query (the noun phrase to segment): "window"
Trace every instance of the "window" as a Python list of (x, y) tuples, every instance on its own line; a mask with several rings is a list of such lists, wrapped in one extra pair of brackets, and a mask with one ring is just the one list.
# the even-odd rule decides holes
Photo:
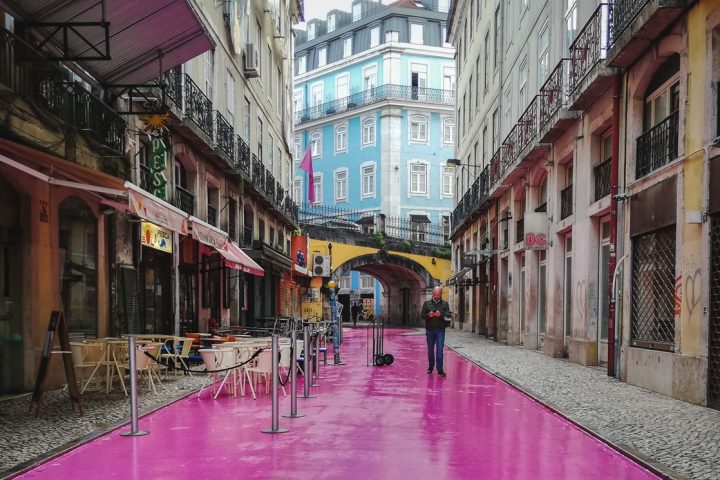
[(443, 24), (441, 28), (442, 28), (441, 32), (442, 38), (442, 45), (443, 47), (452, 48), (452, 44), (448, 43), (447, 40), (447, 28), (445, 24)]
[(257, 130), (257, 153), (258, 157), (262, 162), (263, 156), (262, 157), (263, 150), (263, 124), (262, 120), (258, 117)]
[(411, 239), (414, 241), (419, 241), (423, 242), (426, 241), (428, 231), (428, 227), (429, 223), (427, 221), (415, 219), (415, 215), (410, 214), (410, 221)]
[(538, 36), (538, 78), (539, 86), (543, 85), (548, 77), (549, 71), (549, 32), (547, 20), (543, 25)]
[(488, 88), (489, 68), (490, 63), (489, 62), (489, 32), (485, 35), (484, 48), (484, 62), (485, 60), (484, 76), (483, 83), (484, 81), (484, 86), (483, 90), (484, 94), (487, 93)]
[(411, 141), (418, 142), (427, 142), (427, 117), (420, 115), (412, 115), (411, 118)]
[(323, 83), (314, 83), (311, 88), (311, 107), (317, 107), (321, 105), (323, 101)]
[(567, 6), (565, 16), (565, 26), (566, 28), (564, 42), (564, 50), (567, 51), (575, 38), (577, 31), (577, 7), (576, 0), (567, 0)]
[(211, 102), (214, 101), (213, 95), (214, 75), (214, 51), (210, 50), (204, 54), (204, 66), (205, 88), (205, 93), (208, 98)]
[(322, 47), (318, 49), (318, 67), (321, 67), (326, 65), (327, 61), (327, 51), (326, 47)]
[(322, 196), (322, 174), (317, 174), (313, 176), (314, 180), (314, 184), (313, 184), (315, 195), (315, 202), (313, 203), (319, 204), (323, 203)]
[(376, 27), (372, 27), (370, 30), (370, 47), (372, 48), (378, 46), (380, 42), (380, 28), (381, 27), (377, 26)]
[(352, 285), (352, 279), (350, 275), (351, 274), (345, 274), (341, 277), (340, 282), (340, 289), (351, 289)]
[(329, 14), (327, 18), (327, 33), (332, 32), (334, 31), (336, 27), (336, 23), (335, 22), (336, 18), (335, 14)]
[(375, 289), (375, 278), (371, 276), (362, 275), (360, 279), (360, 285), (362, 289)]
[(322, 152), (321, 137), (321, 131), (315, 131), (311, 133), (310, 140), (312, 156), (316, 157), (320, 156)]
[(489, 144), (488, 139), (488, 129), (486, 124), (483, 128), (482, 138), (483, 142), (483, 167), (486, 163), (486, 159), (490, 158), (489, 157), (487, 149)]
[(385, 41), (388, 42), (398, 42), (399, 40), (399, 32), (397, 31), (387, 31), (385, 35)]
[(343, 58), (346, 58), (352, 55), (352, 37), (348, 37), (344, 39), (343, 40)]
[(335, 132), (335, 152), (346, 152), (348, 147), (347, 138), (347, 126), (341, 125), (336, 127)]
[(370, 165), (366, 165), (362, 167), (362, 196), (367, 197), (374, 196), (375, 192), (375, 168), (374, 164)]
[(493, 129), (492, 133), (493, 137), (492, 148), (493, 155), (497, 150), (499, 146), (499, 134), (498, 113), (497, 109), (494, 109), (492, 117), (492, 129)]
[(493, 46), (494, 44), (494, 52), (493, 65), (495, 69), (499, 66), (500, 48), (500, 27), (501, 29), (500, 20), (500, 6), (498, 6), (495, 12), (495, 24)]
[(349, 75), (341, 75), (336, 78), (335, 93), (335, 97), (337, 100), (344, 99), (346, 100), (349, 95), (349, 84), (350, 80)]
[(427, 165), (422, 163), (414, 163), (410, 165), (410, 194), (415, 195), (423, 195), (427, 194)]
[(520, 95), (519, 102), (520, 100), (519, 108), (524, 111), (525, 107), (526, 109), (529, 104), (528, 99), (528, 69), (527, 58), (524, 58), (521, 64), (520, 69), (520, 85), (519, 89)]
[(362, 4), (358, 3), (357, 3), (352, 6), (352, 21), (356, 21), (360, 19), (362, 14)]
[(565, 237), (564, 277), (563, 301), (564, 336), (568, 337), (572, 336), (572, 292), (573, 288), (572, 277), (572, 237), (569, 235)]
[(228, 121), (234, 128), (235, 120), (235, 80), (233, 76), (228, 69), (226, 72), (226, 85), (227, 109)]
[(443, 239), (445, 243), (449, 242), (450, 228), (450, 215), (441, 215), (441, 228)]
[(454, 195), (453, 189), (454, 177), (454, 169), (451, 167), (442, 167), (442, 196), (446, 196), (451, 197)]
[(335, 202), (343, 201), (347, 201), (348, 197), (348, 185), (347, 170), (341, 170), (335, 172)]
[(250, 120), (251, 116), (250, 107), (250, 103), (248, 99), (244, 97), (243, 120), (243, 138), (247, 144), (250, 144), (250, 130), (251, 124)]
[(481, 75), (480, 70), (481, 72), (480, 61), (480, 55), (476, 58), (475, 79), (476, 77), (475, 94), (475, 99), (476, 101), (475, 108), (478, 109), (480, 105), (481, 83)]
[(308, 41), (314, 39), (316, 35), (316, 24), (314, 23), (309, 23), (307, 27), (307, 39)]
[(273, 139), (272, 135), (268, 135), (268, 162), (267, 164), (269, 169), (271, 173), (273, 173), (274, 161), (274, 148)]
[(364, 146), (371, 145), (375, 143), (375, 118), (369, 118), (362, 121), (362, 145)]
[(423, 35), (423, 25), (419, 24), (411, 23), (410, 28), (410, 43), (415, 44), (424, 44)]
[(443, 119), (443, 144), (448, 145), (452, 145), (454, 142), (454, 138), (455, 134), (454, 132), (455, 122), (453, 118), (448, 117)]
[(295, 202), (299, 202), (303, 200), (302, 198), (301, 191), (301, 185), (302, 179), (300, 178), (295, 178), (293, 181), (293, 190), (292, 192), (293, 198)]
[(306, 56), (304, 55), (298, 58), (298, 69), (297, 73), (298, 75), (306, 73)]
[(514, 26), (513, 21), (513, 15), (514, 11), (512, 7), (512, 0), (506, 0), (505, 14), (506, 24), (506, 32), (505, 37), (507, 40), (507, 46), (512, 45), (513, 37), (513, 30)]
[(292, 141), (291, 151), (293, 158), (293, 159), (298, 160), (300, 157), (301, 151), (300, 153), (301, 145), (301, 140), (299, 135), (297, 135), (293, 137), (293, 143)]
[(454, 92), (456, 86), (455, 73), (455, 69), (452, 67), (443, 66), (443, 89)]
[(293, 110), (296, 116), (302, 111), (304, 107), (303, 90), (295, 90), (293, 97)]
[(375, 88), (377, 84), (377, 76), (376, 72), (377, 70), (375, 66), (371, 66), (363, 69), (363, 90), (367, 91)]
[(508, 82), (511, 84), (504, 90), (503, 97), (504, 119), (504, 127), (508, 133), (512, 124), (512, 95), (511, 91), (512, 87), (512, 82)]

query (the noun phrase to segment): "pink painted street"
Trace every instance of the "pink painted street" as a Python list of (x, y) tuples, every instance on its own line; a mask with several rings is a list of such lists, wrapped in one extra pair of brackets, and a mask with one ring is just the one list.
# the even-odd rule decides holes
[[(126, 426), (102, 436), (15, 478), (23, 479), (104, 478), (140, 479), (229, 478), (327, 478), (498, 479), (646, 479), (659, 477), (447, 348), (444, 361), (447, 378), (427, 374), (425, 337), (420, 331), (387, 329), (384, 350), (396, 356), (394, 365), (381, 367), (366, 366), (366, 329), (345, 329), (341, 366), (322, 366), (319, 387), (312, 388), (315, 398), (304, 399), (299, 382), (298, 411), (307, 415), (297, 419), (280, 418), (280, 426), (290, 429), (288, 433), (270, 435), (259, 432), (271, 425), (271, 397), (232, 397), (223, 393), (214, 401), (206, 391), (200, 399), (194, 394), (140, 419), (140, 428), (151, 433), (142, 437), (120, 437)], [(289, 413), (290, 397), (280, 396), (280, 414)]]

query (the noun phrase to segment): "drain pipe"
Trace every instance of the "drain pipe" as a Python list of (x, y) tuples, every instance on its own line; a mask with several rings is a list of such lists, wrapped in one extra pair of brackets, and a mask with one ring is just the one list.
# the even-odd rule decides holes
[(614, 293), (612, 289), (616, 267), (617, 229), (617, 222), (619, 166), (620, 129), (621, 83), (621, 75), (617, 74), (614, 79), (612, 117), (612, 151), (610, 175), (611, 188), (610, 211), (610, 251), (608, 269), (609, 280), (608, 285), (610, 289), (609, 296), (608, 321), (608, 329), (607, 376), (615, 376), (616, 350), (616, 326), (615, 322), (616, 304)]

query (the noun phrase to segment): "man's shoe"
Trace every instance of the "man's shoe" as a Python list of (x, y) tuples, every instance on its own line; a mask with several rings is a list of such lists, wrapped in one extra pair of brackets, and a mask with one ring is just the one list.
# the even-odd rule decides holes
[(445, 378), (446, 374), (443, 370), (439, 370), (441, 371), (438, 371), (438, 375)]
[(427, 370), (427, 374), (432, 374), (433, 370), (433, 368), (428, 368)]

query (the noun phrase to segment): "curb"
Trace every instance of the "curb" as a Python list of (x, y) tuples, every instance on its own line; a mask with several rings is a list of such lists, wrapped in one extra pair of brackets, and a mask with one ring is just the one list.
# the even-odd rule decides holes
[(540, 405), (601, 442), (634, 462), (645, 468), (654, 474), (665, 480), (689, 480), (689, 478), (658, 462), (644, 455), (634, 448), (629, 446), (616, 443), (606, 438), (598, 431), (581, 423), (570, 416), (570, 414), (564, 413), (558, 406), (527, 389), (518, 383), (502, 374), (492, 370), (478, 361), (472, 359), (450, 346), (446, 344), (446, 347), (457, 355), (465, 359), (499, 380)]

